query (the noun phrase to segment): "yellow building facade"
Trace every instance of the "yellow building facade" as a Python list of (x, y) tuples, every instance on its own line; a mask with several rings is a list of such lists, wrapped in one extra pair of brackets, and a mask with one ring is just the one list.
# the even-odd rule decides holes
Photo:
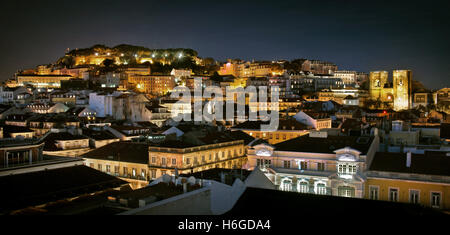
[(366, 175), (367, 179), (365, 185), (364, 194), (364, 198), (374, 200), (380, 200), (404, 203), (411, 203), (448, 211), (450, 210), (450, 176), (449, 171), (450, 159), (447, 152), (433, 151), (426, 151), (422, 154), (409, 152), (405, 153), (399, 152), (377, 152), (372, 161)]
[(214, 144), (183, 148), (174, 146), (172, 147), (149, 147), (149, 164), (150, 178), (155, 179), (165, 174), (174, 175), (177, 168), (179, 174), (186, 173), (196, 172), (214, 168), (235, 169), (240, 169), (245, 164), (247, 159), (245, 153), (244, 144), (244, 140), (236, 140), (238, 141), (233, 141)]
[(148, 176), (148, 165), (146, 164), (135, 163), (123, 161), (118, 161), (99, 159), (89, 158), (85, 158), (85, 165), (103, 172), (117, 177), (130, 183), (130, 186), (134, 189), (145, 187), (149, 183)]
[[(441, 183), (427, 182), (412, 180), (368, 177), (365, 187), (365, 198), (368, 199), (390, 201), (395, 201), (403, 203), (416, 203), (428, 207), (439, 208), (445, 210), (450, 210), (450, 183)], [(397, 196), (393, 196), (393, 192), (396, 192)], [(437, 199), (438, 196), (441, 199)]]
[(175, 86), (175, 79), (173, 76), (161, 75), (163, 76), (155, 75), (146, 75), (130, 74), (128, 77), (128, 83), (132, 84), (137, 90), (144, 93), (153, 95), (160, 96), (164, 95), (173, 90)]
[(18, 75), (17, 78), (17, 83), (19, 86), (23, 86), (28, 84), (40, 88), (60, 88), (61, 86), (61, 81), (64, 81), (72, 79), (74, 77), (67, 75)]

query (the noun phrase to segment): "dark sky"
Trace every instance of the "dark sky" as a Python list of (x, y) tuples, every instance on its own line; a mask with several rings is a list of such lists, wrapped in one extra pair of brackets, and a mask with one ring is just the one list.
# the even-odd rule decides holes
[(361, 71), (388, 70), (391, 74), (393, 69), (412, 69), (413, 78), (422, 82), (429, 88), (450, 87), (450, 67), (449, 63), (450, 45), (450, 9), (448, 1), (347, 1), (343, 0), (323, 1), (314, 0), (304, 1), (236, 1), (232, 0), (208, 1), (183, 0), (177, 1), (137, 1), (129, 0), (125, 1), (73, 0), (45, 1), (41, 0), (29, 1), (14, 0), (0, 2), (0, 80), (10, 79), (16, 70), (53, 62), (64, 54), (66, 48), (81, 48), (99, 44), (113, 46), (124, 43), (154, 48), (187, 47), (198, 50), (200, 57), (212, 57), (219, 60), (234, 58), (262, 60), (303, 58), (327, 60), (336, 63), (340, 69), (348, 69)]

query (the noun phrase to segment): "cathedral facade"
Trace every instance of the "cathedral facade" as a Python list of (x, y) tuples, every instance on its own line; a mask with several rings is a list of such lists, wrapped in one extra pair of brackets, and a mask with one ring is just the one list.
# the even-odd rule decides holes
[(388, 71), (376, 71), (370, 72), (370, 78), (369, 76), (370, 84), (369, 89), (370, 99), (389, 104), (395, 111), (399, 110), (408, 109), (412, 108), (412, 72), (409, 70), (394, 70), (392, 82), (389, 82), (388, 75)]

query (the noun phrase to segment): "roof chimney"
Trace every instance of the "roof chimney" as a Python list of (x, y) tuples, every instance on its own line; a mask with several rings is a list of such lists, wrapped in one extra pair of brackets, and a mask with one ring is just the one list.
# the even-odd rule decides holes
[(406, 167), (408, 167), (408, 169), (411, 165), (411, 152), (409, 152), (411, 151), (407, 152)]

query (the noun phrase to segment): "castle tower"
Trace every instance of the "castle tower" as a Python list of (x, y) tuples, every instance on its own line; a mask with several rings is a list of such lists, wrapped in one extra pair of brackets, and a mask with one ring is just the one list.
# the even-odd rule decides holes
[(371, 71), (370, 74), (369, 78), (370, 84), (369, 89), (370, 97), (375, 100), (379, 98), (381, 99), (382, 97), (384, 85), (388, 82), (388, 72), (386, 71)]
[(394, 110), (410, 109), (412, 106), (412, 72), (409, 70), (394, 70), (393, 73), (393, 81), (394, 103)]

